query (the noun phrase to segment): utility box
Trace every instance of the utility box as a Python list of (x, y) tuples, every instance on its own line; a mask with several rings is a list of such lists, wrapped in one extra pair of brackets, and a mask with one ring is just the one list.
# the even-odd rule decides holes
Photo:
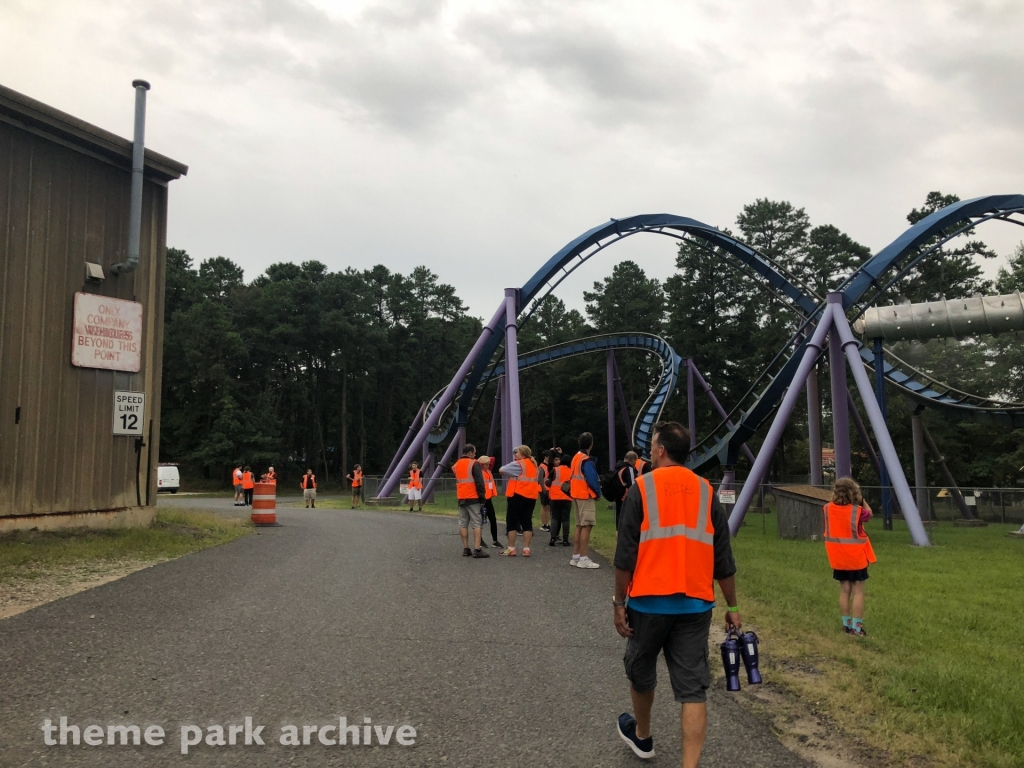
[[(156, 499), (160, 411), (168, 183), (188, 172), (186, 166), (148, 150), (145, 154), (139, 263), (136, 270), (115, 276), (109, 267), (127, 260), (133, 143), (0, 85), (0, 530), (133, 524), (151, 519)], [(116, 392), (142, 393), (147, 408), (136, 432), (112, 435)], [(132, 108), (131, 91), (125, 86), (125, 110)]]
[(777, 503), (777, 511), (778, 531), (780, 538), (787, 539), (822, 540), (824, 532), (824, 516), (823, 507), (832, 499), (831, 491), (808, 485), (795, 485), (793, 486), (775, 486), (773, 490)]

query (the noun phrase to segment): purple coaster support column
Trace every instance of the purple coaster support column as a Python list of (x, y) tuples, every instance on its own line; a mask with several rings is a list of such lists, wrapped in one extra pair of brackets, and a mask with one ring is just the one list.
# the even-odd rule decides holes
[[(473, 347), (438, 401), (434, 409), (426, 417), (423, 424), (395, 466), (407, 466), (425, 442), (430, 431), (437, 423), (441, 414), (457, 395), (460, 387), (492, 333), (497, 331), (507, 311), (506, 303), (503, 302), (489, 322), (483, 329)], [(380, 486), (377, 498), (385, 498), (396, 488), (397, 478), (392, 476)]]
[(398, 459), (406, 450), (416, 431), (416, 423), (422, 416), (428, 403), (423, 402), (408, 429), (402, 441), (381, 481), (383, 483), (387, 481), (396, 468)]
[[(836, 478), (852, 477), (847, 394), (846, 366), (843, 359), (841, 342), (837, 333), (829, 333), (829, 351), (833, 420), (834, 443), (836, 462)], [(842, 305), (842, 294), (830, 293), (827, 300), (829, 304), (838, 307), (835, 311), (845, 312)]]
[(821, 421), (821, 403), (818, 379), (818, 369), (816, 365), (808, 377), (806, 386), (808, 415), (808, 430), (811, 486), (823, 487)]
[(498, 474), (497, 469), (501, 466), (508, 463), (512, 460), (513, 445), (511, 437), (510, 420), (510, 410), (508, 394), (508, 382), (507, 377), (502, 377), (502, 437), (501, 441), (502, 449), (500, 464), (492, 470), (496, 478), (500, 479), (502, 491), (506, 490), (508, 483), (508, 479)]
[(460, 426), (457, 433), (458, 447), (458, 455), (460, 458), (463, 454), (466, 443), (466, 426)]
[(607, 421), (609, 445), (609, 470), (616, 465), (616, 435), (615, 420), (614, 353), (609, 349), (606, 353), (606, 386), (607, 408)]
[(729, 525), (732, 536), (736, 536), (744, 516), (760, 486), (805, 382), (810, 371), (820, 355), (825, 342), (826, 335), (832, 324), (831, 320), (834, 307), (830, 304), (825, 309), (817, 327), (807, 344), (800, 363), (780, 405), (750, 472), (738, 495), (736, 504), (729, 518)]
[[(429, 478), (433, 472), (435, 467), (434, 453), (425, 450), (427, 444), (424, 444), (424, 455), (423, 462), (421, 466), (421, 476)], [(433, 488), (429, 493), (423, 492), (422, 497), (424, 503), (434, 503), (434, 497)]]
[(918, 510), (924, 514), (929, 508), (929, 503), (927, 483), (925, 448), (921, 417), (920, 413), (914, 412), (912, 416), (912, 431), (915, 475), (916, 499)]
[(881, 454), (881, 459), (889, 470), (893, 487), (915, 544), (922, 546), (930, 546), (930, 542), (913, 499), (885, 421), (873, 393), (872, 387), (858, 349), (859, 345), (851, 330), (845, 314), (838, 310), (835, 314), (835, 324), (838, 330), (847, 359), (863, 401)]
[[(724, 471), (722, 480), (719, 487), (719, 494), (721, 497), (721, 490), (732, 490), (735, 484), (735, 472), (733, 466), (726, 466)], [(724, 511), (727, 516), (731, 514), (734, 504), (723, 504)]]
[(881, 477), (881, 467), (878, 456), (871, 441), (864, 423), (857, 409), (856, 404), (851, 393), (848, 393), (848, 406), (851, 419), (868, 456), (869, 460), (877, 474)]
[(694, 388), (694, 373), (695, 367), (691, 358), (686, 360), (687, 393), (688, 427), (690, 435), (690, 455), (692, 455), (697, 447), (696, 428), (696, 420)]
[(506, 357), (505, 376), (508, 383), (507, 391), (510, 410), (510, 424), (511, 440), (514, 447), (522, 444), (521, 413), (521, 406), (519, 382), (517, 339), (518, 289), (508, 287), (505, 291), (505, 309)]
[(633, 437), (630, 419), (623, 388), (622, 387), (621, 378), (617, 364), (617, 359), (612, 351), (612, 359), (614, 371), (616, 392), (621, 413), (620, 414), (623, 421), (624, 431), (629, 449), (633, 448)]
[[(733, 423), (728, 418), (727, 413), (704, 378), (691, 359), (690, 364), (694, 377), (704, 393), (710, 400), (715, 411), (725, 422), (728, 429), (733, 429)], [(741, 449), (752, 465), (755, 460), (755, 456), (745, 443), (741, 445)]]
[(452, 439), (441, 460), (438, 464), (423, 490), (423, 497), (432, 497), (435, 484), (445, 469), (451, 466), (453, 455), (458, 447), (459, 441), (457, 437)]
[(492, 412), (492, 416), (487, 447), (486, 451), (486, 455), (493, 456), (493, 453), (500, 416), (501, 384), (499, 378), (496, 388), (494, 404)]

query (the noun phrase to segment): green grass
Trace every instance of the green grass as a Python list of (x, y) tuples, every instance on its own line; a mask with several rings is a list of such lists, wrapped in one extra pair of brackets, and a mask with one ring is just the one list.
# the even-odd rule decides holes
[(221, 518), (206, 512), (182, 509), (158, 511), (155, 521), (149, 527), (107, 529), (103, 530), (73, 529), (55, 531), (20, 531), (0, 535), (0, 580), (15, 577), (25, 578), (41, 572), (51, 571), (63, 565), (75, 565), (97, 561), (156, 560), (179, 557), (190, 552), (225, 543), (251, 531), (251, 525), (245, 520)]
[[(906, 526), (897, 520), (895, 532), (885, 532), (877, 519), (867, 525), (878, 559), (867, 585), (865, 626), (870, 634), (865, 639), (846, 636), (840, 629), (837, 589), (821, 542), (779, 540), (774, 515), (751, 515), (733, 546), (738, 568), (737, 580), (742, 616), (759, 633), (768, 678), (780, 682), (829, 715), (844, 731), (885, 752), (896, 765), (922, 754), (941, 765), (1006, 767), (1024, 765), (1024, 673), (1021, 662), (1024, 603), (1019, 597), (1024, 569), (1024, 542), (1005, 535), (1016, 526), (994, 524), (986, 528), (957, 528), (948, 524), (930, 530), (935, 547), (913, 547)], [(600, 503), (599, 522), (593, 536), (599, 550), (608, 555), (614, 550), (613, 512)]]

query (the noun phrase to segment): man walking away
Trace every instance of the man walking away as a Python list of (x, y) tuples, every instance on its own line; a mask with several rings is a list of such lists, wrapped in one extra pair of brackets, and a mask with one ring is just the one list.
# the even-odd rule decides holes
[(241, 466), (237, 466), (232, 472), (234, 491), (235, 495), (234, 500), (234, 506), (244, 506), (244, 498), (242, 478), (242, 474), (243, 474)]
[(634, 463), (634, 467), (638, 476), (650, 471), (653, 469), (652, 463), (643, 458), (643, 449), (639, 446), (634, 446), (632, 451), (636, 456)]
[(551, 535), (549, 546), (555, 546), (558, 540), (560, 528), (562, 533), (562, 546), (571, 546), (570, 538), (570, 519), (572, 507), (572, 497), (562, 489), (569, 484), (571, 479), (571, 470), (568, 464), (563, 464), (561, 456), (556, 454), (553, 459), (554, 465), (548, 477), (548, 485), (551, 508)]
[(253, 498), (255, 478), (249, 466), (245, 466), (242, 475), (242, 484), (244, 499), (243, 498), (244, 506), (251, 506)]
[[(476, 460), (475, 445), (467, 444), (463, 450), (462, 458), (453, 465), (456, 482), (456, 489), (459, 511), (459, 524), (460, 534), (463, 545), (463, 556), (471, 556), (475, 558), (486, 558), (490, 556), (481, 550), (482, 525), (481, 506), (486, 498), (486, 492), (482, 468)], [(469, 545), (469, 528), (473, 530), (474, 548), (471, 552)]]
[(358, 507), (361, 500), (363, 480), (363, 473), (360, 464), (356, 464), (352, 472), (345, 477), (351, 482), (352, 495), (351, 508), (354, 509)]
[(596, 499), (601, 497), (599, 478), (596, 467), (590, 453), (593, 446), (593, 434), (584, 431), (578, 438), (579, 450), (572, 460), (571, 469), (570, 491), (576, 524), (573, 555), (569, 565), (585, 569), (596, 569), (600, 566), (588, 557), (589, 540), (592, 529), (596, 523)]
[(707, 651), (711, 618), (715, 598), (714, 581), (718, 582), (727, 604), (726, 628), (741, 629), (741, 619), (736, 606), (735, 571), (727, 519), (709, 483), (683, 466), (689, 452), (689, 434), (679, 422), (656, 424), (651, 449), (653, 470), (640, 476), (623, 503), (615, 557), (614, 627), (628, 641), (624, 659), (634, 714), (622, 713), (618, 720), (618, 733), (638, 757), (654, 758), (653, 738), (650, 731), (658, 655), (664, 651), (674, 697), (681, 705), (683, 768), (697, 768), (707, 729), (706, 689), (711, 685)]
[[(481, 466), (485, 485), (485, 499), (482, 509), (482, 515), (489, 525), (493, 547), (501, 549), (498, 539), (496, 515), (493, 500), (498, 494), (496, 482), (490, 469), (492, 458), (483, 455), (478, 460)], [(486, 542), (482, 541), (482, 546), (486, 546)]]
[(312, 469), (308, 468), (305, 474), (302, 476), (300, 485), (303, 490), (303, 495), (306, 508), (315, 508), (316, 492), (317, 485), (315, 476)]

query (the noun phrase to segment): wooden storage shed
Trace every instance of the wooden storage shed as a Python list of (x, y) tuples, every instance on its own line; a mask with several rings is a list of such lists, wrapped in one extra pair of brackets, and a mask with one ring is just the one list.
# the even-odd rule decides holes
[[(48, 528), (81, 525), (142, 524), (152, 519), (155, 504), (159, 438), (168, 183), (187, 173), (187, 166), (148, 150), (145, 155), (139, 266), (135, 271), (113, 276), (110, 267), (127, 259), (133, 143), (0, 85), (0, 531), (31, 527)], [(117, 371), (82, 362), (82, 328), (75, 325), (77, 305), (80, 323), (102, 321), (88, 307), (128, 307), (136, 317), (129, 322), (110, 317), (110, 327), (89, 326), (97, 335), (96, 345), (130, 350), (131, 364), (117, 363), (117, 351), (94, 350), (97, 359), (106, 354)], [(137, 425), (142, 437), (114, 435), (114, 391), (145, 394), (145, 412)]]

